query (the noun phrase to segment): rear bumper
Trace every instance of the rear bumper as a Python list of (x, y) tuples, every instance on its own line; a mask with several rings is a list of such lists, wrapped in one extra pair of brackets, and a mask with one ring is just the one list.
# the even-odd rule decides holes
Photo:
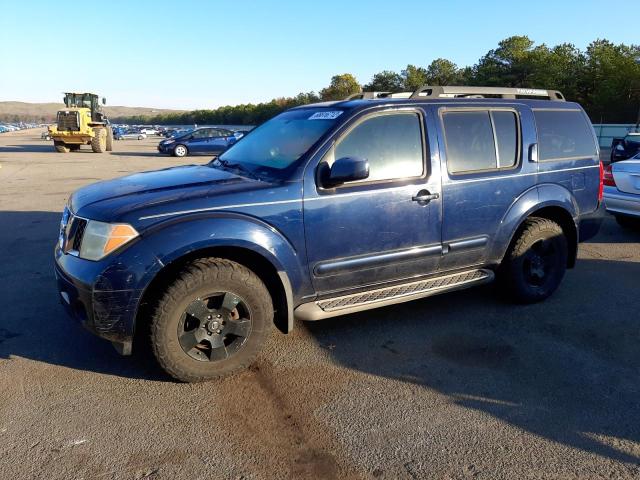
[(604, 196), (604, 201), (608, 212), (615, 215), (623, 215), (627, 216), (640, 217), (640, 195), (621, 192), (616, 187), (605, 187)]
[(584, 242), (594, 237), (598, 233), (605, 216), (605, 208), (603, 202), (601, 202), (598, 208), (594, 211), (580, 216), (578, 227), (578, 238), (579, 242)]

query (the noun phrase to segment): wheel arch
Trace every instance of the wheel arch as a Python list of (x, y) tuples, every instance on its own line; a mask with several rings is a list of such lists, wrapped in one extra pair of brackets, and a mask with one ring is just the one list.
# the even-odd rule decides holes
[(222, 258), (236, 262), (252, 270), (264, 283), (273, 301), (274, 313), (274, 324), (282, 333), (289, 333), (293, 327), (293, 296), (290, 281), (286, 273), (278, 268), (267, 258), (254, 250), (239, 246), (209, 246), (189, 251), (174, 258), (157, 271), (142, 293), (135, 316), (134, 336), (139, 336), (140, 331), (145, 332), (148, 324), (145, 320), (151, 317), (154, 306), (167, 285), (185, 265), (197, 259), (211, 257)]
[(568, 249), (567, 268), (573, 268), (576, 262), (578, 247), (578, 228), (576, 222), (578, 215), (578, 204), (572, 193), (562, 186), (555, 184), (543, 184), (527, 192), (516, 200), (501, 222), (501, 228), (494, 243), (492, 258), (500, 263), (517, 237), (527, 219), (531, 217), (537, 217), (546, 218), (559, 224), (567, 238)]

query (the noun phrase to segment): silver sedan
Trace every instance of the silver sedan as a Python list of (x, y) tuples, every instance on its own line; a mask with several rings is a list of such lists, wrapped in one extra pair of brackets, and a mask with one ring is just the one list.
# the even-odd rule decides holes
[(614, 163), (605, 167), (604, 176), (604, 198), (606, 210), (615, 216), (619, 224), (626, 227), (636, 227), (640, 226), (640, 153), (630, 159)]

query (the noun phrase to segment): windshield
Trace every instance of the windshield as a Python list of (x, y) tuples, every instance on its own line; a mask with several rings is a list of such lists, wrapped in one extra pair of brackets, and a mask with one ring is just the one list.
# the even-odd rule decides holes
[(309, 108), (311, 109), (290, 110), (279, 115), (253, 130), (240, 141), (219, 157), (222, 164), (229, 165), (238, 164), (251, 171), (261, 170), (276, 174), (291, 166), (307, 152), (334, 124), (343, 111), (327, 109)]
[(628, 142), (640, 143), (640, 134), (627, 134), (625, 137), (625, 141)]

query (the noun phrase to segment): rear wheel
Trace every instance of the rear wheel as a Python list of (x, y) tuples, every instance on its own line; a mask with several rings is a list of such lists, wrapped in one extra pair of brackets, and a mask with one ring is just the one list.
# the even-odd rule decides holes
[(67, 153), (71, 150), (70, 149), (64, 142), (60, 141), (54, 141), (54, 146), (55, 150), (59, 153)]
[(498, 273), (501, 285), (507, 290), (516, 301), (523, 303), (534, 303), (548, 298), (558, 287), (566, 270), (568, 254), (567, 240), (561, 227), (554, 221), (544, 218), (533, 217), (526, 220), (504, 259)]
[(207, 258), (197, 260), (186, 266), (161, 297), (151, 321), (150, 336), (152, 350), (160, 366), (169, 374), (180, 381), (194, 382), (223, 377), (248, 367), (256, 358), (269, 334), (273, 323), (273, 308), (271, 298), (264, 284), (252, 271), (241, 265), (224, 259)]
[(94, 153), (102, 153), (106, 151), (106, 142), (107, 134), (106, 129), (102, 128), (94, 128), (95, 136), (91, 140), (91, 146)]
[(114, 140), (113, 129), (110, 127), (107, 128), (106, 145), (106, 151), (112, 151), (113, 149), (113, 142)]
[(181, 144), (178, 145), (177, 144), (173, 150), (173, 155), (177, 157), (183, 157), (187, 155), (188, 154), (188, 150), (186, 146)]

